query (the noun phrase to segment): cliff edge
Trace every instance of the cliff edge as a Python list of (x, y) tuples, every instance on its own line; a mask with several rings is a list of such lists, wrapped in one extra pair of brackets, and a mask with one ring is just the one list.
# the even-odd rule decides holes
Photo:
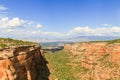
[(14, 47), (3, 49), (0, 50), (0, 80), (37, 80), (37, 78), (39, 75), (43, 75), (41, 73), (43, 69), (43, 68), (46, 63), (44, 56), (44, 53), (38, 45), (32, 45), (30, 46), (24, 46)]

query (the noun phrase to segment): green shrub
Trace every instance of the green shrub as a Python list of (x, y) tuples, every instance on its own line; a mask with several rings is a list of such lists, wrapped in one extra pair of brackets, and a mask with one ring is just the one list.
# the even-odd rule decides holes
[(4, 48), (8, 46), (4, 44), (0, 44), (0, 48)]

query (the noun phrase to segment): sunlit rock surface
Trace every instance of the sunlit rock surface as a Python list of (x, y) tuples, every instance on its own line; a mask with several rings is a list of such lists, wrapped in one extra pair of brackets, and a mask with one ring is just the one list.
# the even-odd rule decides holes
[(42, 67), (44, 63), (44, 53), (39, 46), (35, 45), (31, 45), (33, 46), (27, 46), (13, 47), (0, 50), (0, 80), (36, 80), (37, 78), (38, 75), (39, 77), (41, 70), (42, 72)]
[(81, 66), (85, 68), (90, 70), (90, 73), (83, 76), (89, 77), (86, 79), (95, 80), (119, 80), (120, 78), (120, 43), (117, 43), (109, 44), (106, 42), (80, 42), (82, 43), (69, 44), (65, 44), (64, 49), (69, 51), (71, 54), (71, 55), (75, 56), (79, 56), (81, 57), (77, 60), (81, 63)]

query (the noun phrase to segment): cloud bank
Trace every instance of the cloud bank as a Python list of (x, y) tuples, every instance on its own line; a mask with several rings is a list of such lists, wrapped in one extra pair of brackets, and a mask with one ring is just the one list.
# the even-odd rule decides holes
[(82, 36), (120, 36), (120, 26), (116, 26), (106, 27), (94, 28), (87, 26), (83, 27), (77, 26), (79, 27), (76, 27), (68, 32), (67, 34), (68, 36), (72, 35), (76, 35), (77, 37), (77, 35)]
[(42, 24), (38, 23), (36, 23), (33, 21), (21, 19), (17, 17), (12, 18), (6, 17), (2, 17), (4, 18), (0, 18), (0, 35), (1, 33), (0, 37), (9, 37), (21, 39), (26, 38), (32, 39), (34, 38), (38, 38), (40, 39), (42, 37), (49, 38), (53, 37), (51, 38), (64, 38), (69, 37), (84, 36), (119, 36), (120, 38), (120, 26), (116, 26), (108, 24), (103, 24), (99, 26), (101, 27), (93, 27), (95, 28), (88, 26), (79, 26), (75, 27), (67, 32), (66, 33), (58, 32), (50, 31), (52, 32), (44, 31), (41, 29), (45, 27)]

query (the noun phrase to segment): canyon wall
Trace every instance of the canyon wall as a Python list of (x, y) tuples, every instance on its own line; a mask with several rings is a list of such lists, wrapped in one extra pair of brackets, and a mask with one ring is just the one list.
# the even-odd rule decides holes
[(0, 50), (0, 80), (37, 80), (37, 78), (41, 73), (43, 69), (42, 69), (45, 64), (44, 53), (38, 45), (33, 45), (31, 46), (27, 46), (13, 47)]
[(89, 78), (86, 79), (95, 80), (120, 80), (120, 43), (109, 44), (106, 42), (83, 42), (83, 43), (67, 44), (64, 45), (64, 49), (69, 51), (70, 52), (72, 56), (80, 56), (77, 58), (77, 62), (81, 63), (81, 65), (79, 65), (89, 70), (90, 71), (87, 75), (87, 71), (86, 74), (84, 76)]

